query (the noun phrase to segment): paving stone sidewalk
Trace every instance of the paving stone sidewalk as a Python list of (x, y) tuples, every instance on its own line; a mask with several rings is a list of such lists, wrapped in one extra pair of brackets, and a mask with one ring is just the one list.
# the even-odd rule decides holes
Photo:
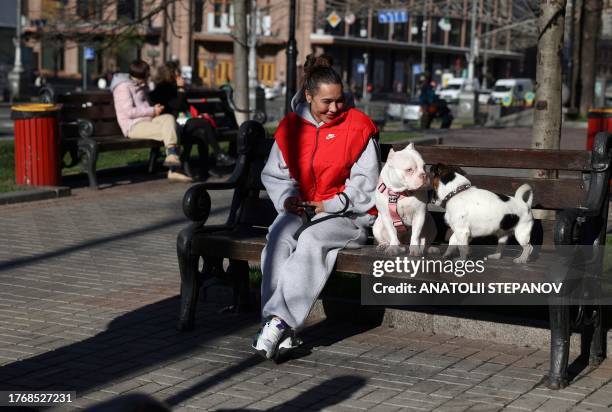
[[(327, 321), (312, 324), (304, 333), (305, 345), (297, 358), (277, 366), (252, 355), (249, 345), (258, 327), (258, 315), (217, 314), (224, 299), (215, 296), (200, 305), (196, 331), (182, 334), (175, 330), (178, 308), (179, 279), (175, 248), (177, 232), (187, 224), (181, 212), (181, 197), (186, 187), (159, 180), (98, 191), (76, 190), (71, 198), (0, 207), (0, 389), (5, 390), (76, 390), (78, 399), (69, 407), (54, 410), (76, 410), (128, 392), (148, 393), (179, 411), (214, 410), (290, 410), (377, 411), (416, 410), (456, 411), (471, 410), (607, 410), (612, 403), (612, 362), (607, 361), (597, 369), (584, 369), (568, 388), (554, 393), (540, 383), (548, 367), (547, 351), (466, 339), (447, 335), (428, 335), (407, 330)], [(220, 222), (228, 204), (230, 193), (217, 193), (213, 199), (213, 221)]]

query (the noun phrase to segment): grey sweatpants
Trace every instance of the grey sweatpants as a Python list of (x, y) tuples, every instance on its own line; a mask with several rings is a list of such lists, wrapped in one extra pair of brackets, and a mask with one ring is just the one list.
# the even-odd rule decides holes
[[(356, 217), (338, 217), (314, 225), (303, 231), (297, 241), (292, 237), (303, 222), (299, 216), (289, 213), (280, 213), (270, 227), (267, 237), (267, 243), (262, 253), (262, 282), (261, 297), (263, 318), (274, 316), (280, 317), (293, 329), (300, 329), (325, 284), (334, 266), (338, 251), (343, 248), (357, 248), (367, 241), (367, 227), (372, 225), (375, 218), (369, 215), (363, 215)], [(322, 213), (314, 217), (317, 219), (328, 214)]]

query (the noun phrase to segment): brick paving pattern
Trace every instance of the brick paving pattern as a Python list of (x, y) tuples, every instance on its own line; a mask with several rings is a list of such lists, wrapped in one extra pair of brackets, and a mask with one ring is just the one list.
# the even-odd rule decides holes
[[(175, 247), (177, 233), (187, 223), (181, 213), (181, 197), (186, 187), (157, 180), (98, 191), (76, 190), (71, 198), (0, 207), (0, 387), (4, 390), (76, 390), (78, 399), (70, 406), (53, 410), (76, 410), (131, 392), (146, 393), (169, 404), (176, 411), (223, 410), (445, 411), (500, 410), (582, 411), (607, 410), (612, 406), (612, 361), (605, 361), (598, 369), (583, 368), (567, 389), (552, 392), (540, 383), (548, 368), (548, 352), (532, 348), (498, 344), (446, 335), (435, 335), (378, 326), (353, 325), (348, 321), (313, 323), (304, 333), (305, 344), (295, 358), (277, 366), (250, 353), (251, 338), (258, 328), (258, 314), (218, 314), (225, 299), (213, 296), (199, 306), (196, 329), (188, 334), (175, 331), (178, 309), (179, 278)], [(214, 195), (212, 222), (220, 222), (230, 199), (228, 192)]]

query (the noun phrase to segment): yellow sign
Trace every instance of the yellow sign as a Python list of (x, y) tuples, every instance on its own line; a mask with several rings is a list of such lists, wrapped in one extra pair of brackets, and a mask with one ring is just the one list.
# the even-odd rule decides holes
[(330, 25), (332, 28), (336, 28), (340, 23), (342, 19), (341, 18), (335, 11), (332, 11), (327, 17), (327, 21)]

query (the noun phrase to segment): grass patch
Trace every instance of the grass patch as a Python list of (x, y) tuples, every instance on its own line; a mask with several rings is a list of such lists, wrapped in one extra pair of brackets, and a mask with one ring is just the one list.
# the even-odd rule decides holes
[(14, 145), (12, 141), (2, 141), (0, 144), (0, 192), (6, 192), (19, 190), (22, 188), (15, 184), (14, 161)]
[[(150, 149), (145, 148), (143, 149), (138, 149), (110, 152), (104, 152), (99, 154), (96, 169), (99, 170), (107, 168), (122, 166), (139, 163), (148, 162)], [(62, 169), (62, 175), (71, 175), (81, 173), (82, 169), (80, 165), (77, 165), (73, 167)], [(69, 158), (68, 154), (64, 161), (68, 162)]]
[[(148, 162), (150, 149), (145, 148), (141, 149), (137, 149), (99, 153), (96, 169), (98, 170), (136, 164), (140, 164)], [(27, 186), (19, 186), (15, 184), (14, 151), (14, 141), (0, 141), (0, 192), (7, 192), (27, 189)], [(77, 174), (83, 172), (82, 167), (78, 164), (72, 167), (62, 169), (62, 175), (64, 176)], [(192, 151), (192, 159), (196, 159), (198, 155), (198, 150), (197, 145), (194, 145)], [(229, 142), (220, 142), (220, 146), (226, 153), (229, 146)], [(64, 160), (67, 165), (70, 161), (70, 157), (67, 153)]]

